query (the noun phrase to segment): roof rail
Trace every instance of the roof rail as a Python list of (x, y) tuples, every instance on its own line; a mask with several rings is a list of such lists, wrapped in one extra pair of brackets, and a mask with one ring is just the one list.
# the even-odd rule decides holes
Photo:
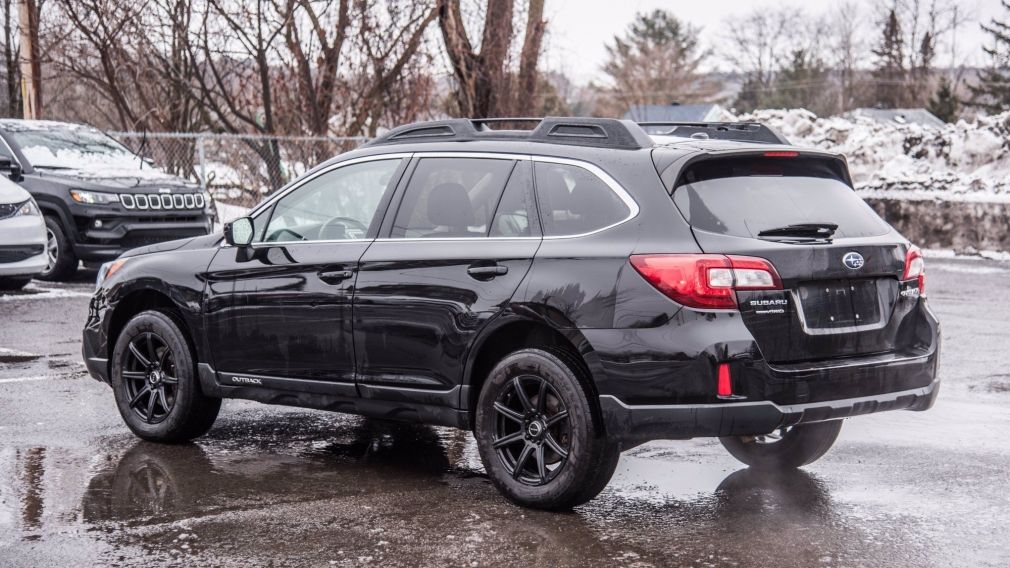
[[(633, 149), (652, 148), (656, 143), (633, 121), (604, 118), (566, 117), (522, 117), (504, 118), (471, 119), (460, 118), (414, 123), (395, 128), (365, 145), (370, 146), (389, 144), (452, 141), (509, 140), (618, 149)], [(535, 127), (530, 130), (494, 129), (490, 125), (511, 124), (516, 123), (534, 123)]]
[(710, 139), (729, 140), (767, 143), (776, 144), (791, 144), (785, 137), (774, 129), (764, 124), (753, 122), (687, 122), (665, 121), (647, 121), (637, 123), (646, 132), (651, 135), (663, 135), (690, 138), (704, 136)]

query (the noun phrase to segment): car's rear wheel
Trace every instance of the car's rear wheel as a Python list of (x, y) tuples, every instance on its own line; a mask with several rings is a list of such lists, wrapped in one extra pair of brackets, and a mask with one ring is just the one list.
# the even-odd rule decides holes
[(603, 435), (597, 416), (593, 413), (586, 387), (579, 377), (580, 370), (567, 355), (537, 349), (524, 349), (508, 355), (492, 370), (482, 389), (476, 413), (475, 433), (484, 466), (493, 483), (508, 498), (519, 505), (550, 510), (567, 509), (589, 501), (604, 488), (612, 476), (619, 458), (619, 448)]
[(43, 280), (54, 281), (60, 281), (67, 280), (75, 274), (79, 263), (78, 259), (75, 255), (70, 242), (59, 220), (50, 216), (46, 216), (45, 220), (47, 239), (46, 245), (47, 265), (38, 277)]
[(26, 286), (31, 281), (31, 277), (0, 277), (0, 290), (13, 291), (19, 290)]
[(841, 420), (796, 425), (779, 429), (766, 435), (752, 436), (722, 437), (720, 441), (730, 454), (743, 463), (757, 469), (787, 469), (796, 468), (812, 463), (824, 455), (832, 446), (839, 434), (842, 424)]
[(204, 396), (199, 384), (194, 355), (184, 334), (174, 319), (167, 314), (155, 311), (145, 311), (135, 316), (127, 323), (117, 339), (112, 358), (112, 384), (120, 413), (129, 428), (139, 437), (158, 442), (183, 442), (202, 435), (213, 425), (220, 408), (221, 399)]

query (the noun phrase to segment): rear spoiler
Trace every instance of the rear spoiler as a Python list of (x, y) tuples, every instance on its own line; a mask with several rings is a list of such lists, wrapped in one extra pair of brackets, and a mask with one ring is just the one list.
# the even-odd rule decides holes
[[(665, 188), (671, 195), (676, 188), (684, 183), (684, 175), (695, 165), (699, 163), (724, 160), (728, 162), (751, 158), (765, 159), (787, 165), (793, 160), (805, 161), (818, 161), (829, 169), (832, 177), (841, 181), (850, 187), (854, 187), (847, 165), (846, 158), (841, 154), (812, 149), (776, 146), (766, 146), (753, 148), (703, 152), (679, 153), (668, 155), (667, 160), (657, 152), (653, 152), (653, 159)], [(811, 173), (826, 173), (822, 168), (812, 168)], [(732, 173), (728, 175), (719, 177), (732, 177)], [(823, 174), (815, 177), (828, 177)]]

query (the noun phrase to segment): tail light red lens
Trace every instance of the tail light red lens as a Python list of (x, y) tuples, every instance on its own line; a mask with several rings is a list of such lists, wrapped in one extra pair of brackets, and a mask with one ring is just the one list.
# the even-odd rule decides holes
[(703, 309), (735, 309), (737, 305), (735, 291), (743, 290), (781, 289), (781, 282), (776, 270), (767, 260), (754, 257), (701, 254), (656, 254), (652, 255), (633, 255), (630, 259), (632, 266), (651, 284), (661, 292), (675, 301), (687, 307)]
[(722, 363), (718, 365), (717, 380), (717, 396), (722, 397), (732, 397), (733, 393), (731, 377), (730, 371), (730, 367), (728, 363)]
[(924, 259), (919, 248), (915, 246), (910, 246), (906, 254), (905, 267), (902, 279), (904, 281), (917, 279), (920, 296), (925, 294), (925, 272)]

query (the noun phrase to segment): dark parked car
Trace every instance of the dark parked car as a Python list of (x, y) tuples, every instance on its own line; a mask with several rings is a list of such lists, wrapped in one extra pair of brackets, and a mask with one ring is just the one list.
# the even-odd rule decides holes
[(138, 246), (210, 233), (212, 226), (212, 203), (208, 194), (195, 185), (155, 167), (109, 136), (90, 126), (49, 121), (0, 119), (0, 169), (13, 170), (12, 175), (33, 197), (44, 214), (47, 234), (47, 266), (39, 277), (46, 280), (64, 280), (74, 275), (80, 261), (96, 266)]
[(613, 475), (621, 451), (651, 440), (717, 436), (735, 457), (756, 468), (795, 468), (819, 459), (835, 441), (843, 418), (886, 410), (927, 410), (938, 393), (939, 326), (924, 297), (923, 260), (918, 250), (879, 217), (854, 193), (843, 156), (789, 146), (781, 136), (758, 124), (645, 125), (656, 137), (627, 120), (546, 118), (530, 130), (497, 130), (498, 121), (451, 120), (404, 126), (316, 168), (216, 234), (134, 250), (103, 267), (84, 332), (84, 357), (93, 377), (111, 384), (124, 421), (139, 437), (168, 443), (191, 439), (209, 430), (225, 397), (473, 429), (488, 476), (507, 497), (523, 505), (552, 509), (571, 507), (595, 497)]

